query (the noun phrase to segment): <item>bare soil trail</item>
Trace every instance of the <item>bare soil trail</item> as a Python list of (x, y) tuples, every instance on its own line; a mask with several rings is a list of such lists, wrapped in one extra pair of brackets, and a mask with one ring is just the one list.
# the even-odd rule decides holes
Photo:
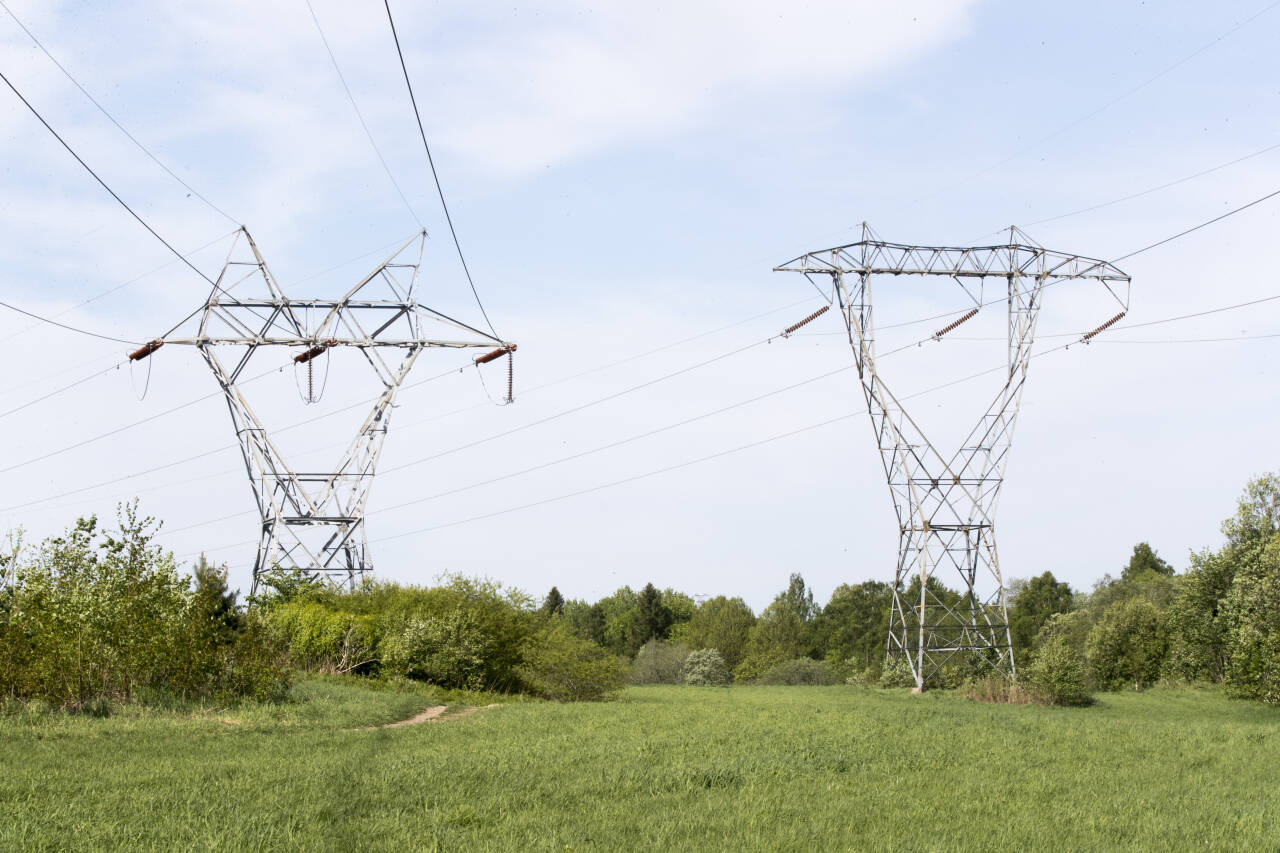
[(365, 727), (364, 731), (408, 726), (431, 722), (446, 722), (466, 718), (480, 711), (499, 707), (500, 703), (495, 703), (490, 705), (469, 707), (463, 709), (446, 717), (442, 716), (449, 706), (444, 705), (432, 706), (410, 718), (377, 726)]

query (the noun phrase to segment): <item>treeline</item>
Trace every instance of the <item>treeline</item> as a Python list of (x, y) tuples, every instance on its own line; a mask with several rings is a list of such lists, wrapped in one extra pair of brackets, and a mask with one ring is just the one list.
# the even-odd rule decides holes
[[(32, 549), (15, 544), (0, 557), (0, 700), (40, 700), (60, 707), (92, 709), (104, 702), (192, 700), (222, 702), (283, 699), (295, 670), (428, 682), (446, 689), (521, 692), (558, 700), (607, 699), (629, 678), (633, 683), (907, 685), (911, 680), (904, 660), (886, 661), (885, 648), (893, 589), (880, 581), (840, 585), (822, 606), (798, 572), (759, 614), (738, 597), (719, 596), (699, 602), (676, 590), (622, 588), (598, 601), (565, 600), (554, 586), (543, 601), (490, 581), (451, 576), (432, 588), (373, 582), (346, 594), (286, 573), (269, 576), (262, 596), (248, 609), (227, 589), (225, 572), (200, 562), (189, 576), (177, 570), (172, 555), (152, 544), (155, 522), (137, 517), (136, 505), (123, 508), (118, 531), (102, 531), (92, 518)], [(1056, 704), (1087, 704), (1091, 691), (1146, 687), (1159, 681), (1219, 683), (1233, 695), (1280, 704), (1280, 476), (1267, 475), (1249, 483), (1233, 516), (1223, 523), (1224, 545), (1194, 554), (1181, 574), (1142, 542), (1116, 576), (1106, 575), (1088, 592), (1075, 590), (1049, 573), (1009, 584), (1009, 620), (1020, 676), (1015, 688), (981, 682), (985, 664), (975, 657), (959, 660), (934, 677), (931, 687), (960, 687), (995, 696), (1025, 695)], [(930, 579), (937, 598), (960, 596)], [(919, 587), (902, 591), (908, 600), (919, 598)]]
[[(1108, 573), (1085, 593), (1045, 572), (1028, 580), (1012, 580), (1008, 589), (1010, 631), (1019, 667), (1058, 701), (1083, 702), (1092, 690), (1140, 689), (1160, 681), (1222, 683), (1232, 695), (1280, 704), (1280, 476), (1266, 475), (1248, 483), (1234, 515), (1223, 523), (1224, 546), (1191, 554), (1191, 565), (1180, 575), (1145, 542), (1137, 544), (1116, 577)], [(682, 661), (692, 650), (715, 650), (734, 682), (902, 684), (902, 666), (886, 666), (885, 648), (893, 590), (888, 584), (874, 581), (838, 586), (825, 606), (818, 605), (798, 572), (758, 615), (741, 599), (720, 596), (698, 603), (682, 593), (649, 585), (637, 592), (626, 586), (595, 603), (564, 599), (555, 587), (544, 601), (543, 610), (558, 615), (573, 634), (634, 661), (632, 680), (675, 683), (686, 679)], [(937, 676), (933, 686), (952, 687), (981, 674), (968, 660)], [(960, 594), (937, 583), (933, 590), (942, 599), (959, 600)], [(918, 587), (903, 591), (907, 601), (918, 598)]]

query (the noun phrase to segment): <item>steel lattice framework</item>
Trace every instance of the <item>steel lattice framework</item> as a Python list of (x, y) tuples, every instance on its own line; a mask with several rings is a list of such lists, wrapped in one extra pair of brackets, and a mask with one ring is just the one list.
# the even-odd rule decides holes
[[(958, 654), (975, 655), (1011, 678), (1016, 676), (1002, 576), (995, 541), (995, 514), (1046, 286), (1071, 279), (1100, 283), (1122, 309), (1102, 329), (1127, 312), (1130, 276), (1104, 261), (1046, 250), (1012, 227), (1005, 245), (964, 248), (913, 246), (881, 241), (864, 225), (860, 242), (806, 254), (774, 269), (828, 277), (844, 319), (898, 521), (899, 543), (887, 650), (889, 658), (906, 656), (918, 690)], [(936, 334), (937, 338), (984, 306), (967, 283), (977, 279), (1004, 279), (1007, 291), (998, 301), (1007, 301), (1007, 371), (993, 400), (957, 450), (946, 454), (932, 443), (884, 381), (877, 368), (872, 299), (873, 285), (901, 286), (903, 276), (946, 276), (954, 280), (975, 303), (962, 319)], [(959, 579), (960, 598), (946, 594), (938, 581)], [(917, 581), (919, 588), (908, 601), (908, 586)]]
[[(419, 355), (427, 348), (498, 347), (508, 353), (515, 347), (414, 301), (426, 232), (417, 233), (339, 299), (287, 299), (246, 229), (240, 229), (200, 316), (196, 335), (153, 342), (134, 356), (145, 356), (164, 343), (196, 346), (224, 391), (262, 522), (253, 581), (255, 593), (262, 574), (275, 568), (351, 588), (372, 565), (364, 528), (365, 508), (384, 441), (394, 397)], [(291, 360), (303, 365), (335, 348), (358, 348), (382, 386), (356, 436), (336, 464), (322, 472), (294, 470), (264, 426), (240, 386), (243, 373), (264, 348), (302, 348)], [(424, 325), (441, 323), (461, 333), (456, 340), (427, 338)]]

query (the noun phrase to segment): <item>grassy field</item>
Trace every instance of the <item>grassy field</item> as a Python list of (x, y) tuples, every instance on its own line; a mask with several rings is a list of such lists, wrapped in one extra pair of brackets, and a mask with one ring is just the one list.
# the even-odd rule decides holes
[(408, 717), (435, 703), (430, 696), (370, 690), (352, 682), (303, 680), (287, 706), (193, 713), (128, 710), (103, 719), (52, 714), (0, 716), (0, 849), (618, 850), (1071, 849), (1280, 849), (1280, 712), (1206, 691), (1165, 690), (1105, 696), (1088, 710), (980, 705), (946, 694), (852, 688), (636, 688), (609, 704), (512, 703), (451, 721), (369, 731), (366, 727)]

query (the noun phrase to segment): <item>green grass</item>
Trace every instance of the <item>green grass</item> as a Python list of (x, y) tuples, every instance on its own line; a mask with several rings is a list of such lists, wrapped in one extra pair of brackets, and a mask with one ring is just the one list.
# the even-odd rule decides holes
[(193, 713), (127, 710), (105, 719), (48, 714), (0, 716), (0, 849), (619, 850), (1188, 849), (1280, 850), (1280, 711), (1198, 690), (1155, 690), (1141, 694), (1107, 694), (1091, 709), (973, 704), (950, 694), (835, 688), (632, 688), (618, 702), (603, 704), (512, 703), (451, 722), (372, 731), (359, 728), (406, 717), (436, 702), (429, 691), (370, 690), (348, 679), (311, 680), (296, 685), (296, 701), (282, 706)]

